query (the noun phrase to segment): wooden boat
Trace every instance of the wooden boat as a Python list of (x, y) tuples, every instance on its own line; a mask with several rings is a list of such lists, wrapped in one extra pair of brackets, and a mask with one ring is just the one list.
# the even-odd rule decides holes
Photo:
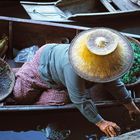
[[(140, 10), (139, 8), (128, 10), (121, 10), (117, 7), (114, 11), (108, 6), (111, 3), (107, 4), (102, 0), (98, 1), (89, 0), (83, 1), (85, 0), (70, 0), (72, 1), (64, 0), (56, 0), (50, 1), (52, 0), (38, 1), (36, 0), (35, 2), (28, 0), (19, 2), (18, 0), (14, 1), (2, 1), (0, 4), (0, 15), (11, 17), (15, 17), (27, 19), (39, 20), (55, 22), (65, 23), (73, 25), (77, 25), (90, 27), (99, 26), (104, 26), (109, 27), (122, 31), (136, 34), (140, 32), (140, 28), (139, 26), (140, 20), (139, 15), (140, 17)], [(45, 5), (45, 9), (49, 11), (48, 13), (45, 11), (40, 11), (41, 8), (39, 7), (44, 7)], [(124, 0), (118, 5), (124, 5), (124, 2), (126, 5), (126, 0)], [(114, 0), (112, 5), (115, 5)], [(35, 7), (39, 8), (40, 9), (35, 9), (34, 7)]]
[[(63, 106), (55, 106), (33, 105), (5, 105), (0, 106), (0, 130), (14, 130), (19, 131), (28, 130), (46, 127), (48, 123), (53, 122), (58, 122), (66, 125), (64, 126), (72, 131), (71, 139), (81, 139), (85, 137), (83, 136), (87, 134), (94, 133), (100, 135), (100, 131), (92, 124), (90, 124), (72, 104), (68, 104)], [(21, 50), (22, 49), (30, 46), (35, 45), (41, 46), (46, 43), (70, 43), (73, 38), (80, 32), (89, 28), (85, 27), (63, 24), (46, 22), (36, 21), (21, 19), (16, 18), (0, 17), (0, 25), (1, 29), (0, 31), (0, 35), (6, 34), (9, 39), (7, 57), (8, 58), (7, 62), (13, 67), (18, 67), (19, 65), (13, 61), (13, 48)], [(114, 121), (117, 123), (119, 123), (123, 131), (129, 131), (126, 129), (133, 129), (139, 127), (139, 123), (131, 122), (125, 109), (116, 101), (112, 100), (112, 98), (107, 96), (102, 97), (100, 96), (95, 96), (94, 100), (100, 112), (106, 119)], [(138, 86), (132, 90), (134, 101), (140, 106), (140, 91)], [(139, 35), (128, 34), (122, 33), (127, 36), (139, 38), (140, 39)]]

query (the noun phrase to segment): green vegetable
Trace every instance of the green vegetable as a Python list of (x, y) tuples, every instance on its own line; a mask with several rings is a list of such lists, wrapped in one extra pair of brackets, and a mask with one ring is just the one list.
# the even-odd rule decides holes
[(134, 51), (134, 61), (132, 66), (128, 72), (124, 74), (121, 78), (122, 82), (126, 83), (124, 84), (129, 84), (133, 83), (137, 81), (138, 76), (140, 76), (140, 46), (137, 44), (133, 42), (131, 42), (131, 45)]

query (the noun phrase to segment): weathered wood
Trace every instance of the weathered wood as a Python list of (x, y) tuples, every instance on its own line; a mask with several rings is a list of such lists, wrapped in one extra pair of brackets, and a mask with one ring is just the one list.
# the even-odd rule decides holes
[(130, 132), (128, 132), (119, 136), (112, 138), (106, 138), (103, 140), (139, 140), (140, 138), (140, 129)]
[(120, 10), (124, 11), (135, 10), (140, 9), (140, 7), (137, 5), (133, 3), (129, 0), (120, 0), (122, 1), (118, 0), (112, 0), (112, 1)]
[(20, 1), (21, 4), (27, 4), (40, 5), (44, 5), (49, 4), (49, 5), (53, 4), (57, 4), (57, 1), (56, 1), (50, 2), (52, 1), (48, 2), (50, 1), (46, 2), (41, 3), (43, 2), (38, 2), (32, 1), (34, 2), (30, 1)]
[[(80, 0), (73, 0), (71, 1), (63, 0), (64, 2), (53, 1), (49, 0), (41, 1), (41, 0), (36, 2), (42, 2), (45, 5), (44, 3), (56, 3), (50, 5), (56, 5), (57, 8), (57, 6), (68, 16), (66, 20), (62, 21), (54, 21), (56, 22), (65, 23), (73, 25), (77, 25), (89, 27), (101, 26), (113, 28), (118, 30), (122, 31), (126, 30), (131, 33), (140, 33), (139, 25), (140, 19), (140, 18), (138, 18), (140, 15), (140, 10), (136, 10), (118, 11), (118, 10), (111, 13), (107, 11), (107, 10), (101, 2), (97, 0), (95, 1), (89, 0), (85, 2), (84, 0), (80, 2), (78, 1)], [(4, 1), (0, 2), (0, 11), (0, 15), (3, 15), (11, 17), (18, 17), (26, 19), (30, 17), (28, 15), (22, 7), (18, 2), (18, 0), (14, 2), (16, 3), (14, 4), (13, 4), (8, 1)], [(73, 4), (74, 1), (76, 1), (76, 4)], [(25, 0), (28, 1), (25, 3), (29, 2), (29, 0)], [(122, 2), (121, 0), (120, 5)], [(4, 3), (4, 7), (3, 5)], [(15, 11), (14, 9), (15, 7)]]
[[(13, 38), (8, 41), (11, 41), (12, 39), (12, 46), (16, 47), (14, 48), (19, 48), (21, 49), (27, 47), (31, 45), (37, 44), (40, 46), (46, 43), (60, 42), (68, 39), (70, 42), (75, 36), (75, 35), (79, 33), (80, 31), (89, 29), (88, 27), (76, 26), (64, 24), (55, 23), (36, 21), (31, 21), (33, 20), (15, 18), (3, 17), (1, 15), (0, 20), (1, 29), (0, 31), (0, 35), (5, 34), (9, 35), (9, 39), (10, 37)], [(139, 38), (139, 35), (129, 34), (127, 34), (128, 36), (135, 37)], [(9, 21), (10, 23), (10, 28), (13, 30), (11, 31), (13, 32), (9, 31)], [(11, 32), (11, 36), (10, 34)], [(53, 34), (54, 33), (56, 34)]]
[(130, 11), (139, 10), (140, 8), (139, 6), (133, 3), (129, 0), (120, 0), (122, 1), (118, 0), (100, 0), (105, 7), (111, 12), (124, 11)]
[(9, 54), (8, 57), (13, 57), (13, 48), (12, 44), (13, 38), (13, 24), (12, 26), (13, 23), (9, 21), (9, 38), (8, 36), (9, 40), (8, 47), (9, 45), (8, 54)]
[[(21, 111), (44, 111), (42, 110), (46, 111), (44, 110), (48, 111), (52, 111), (59, 110), (59, 111), (64, 110), (77, 110), (77, 108), (71, 103), (61, 106), (55, 106), (39, 105), (8, 105), (0, 106), (0, 112), (6, 112)], [(120, 106), (120, 102), (118, 101), (114, 101), (114, 100), (112, 101), (96, 101), (95, 104), (96, 106), (101, 108), (103, 107), (116, 106)], [(137, 103), (139, 103), (140, 102), (140, 98), (133, 100)]]
[(116, 12), (118, 10), (110, 3), (113, 1), (109, 0), (100, 0), (105, 7), (111, 12)]

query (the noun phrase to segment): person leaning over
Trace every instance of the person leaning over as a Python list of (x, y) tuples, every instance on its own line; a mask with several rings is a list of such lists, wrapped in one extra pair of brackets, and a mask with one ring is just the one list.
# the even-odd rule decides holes
[[(13, 93), (16, 101), (20, 103), (31, 103), (30, 100), (33, 96), (36, 101), (38, 97), (43, 96), (43, 92), (38, 96), (39, 90), (46, 88), (46, 92), (48, 88), (62, 87), (66, 87), (69, 97), (72, 102), (87, 119), (92, 123), (93, 123), (103, 132), (108, 136), (116, 136), (117, 132), (120, 128), (116, 123), (109, 121), (105, 120), (97, 111), (94, 103), (89, 97), (88, 88), (99, 84), (103, 84), (106, 89), (118, 100), (124, 105), (131, 115), (132, 113), (140, 115), (140, 111), (131, 98), (124, 84), (119, 79), (124, 73), (128, 71), (131, 66), (133, 62), (133, 51), (128, 40), (122, 35), (118, 32), (112, 29), (104, 28), (94, 28), (89, 30), (82, 32), (75, 37), (70, 45), (68, 44), (47, 44), (41, 47), (36, 54), (31, 62), (25, 63), (19, 70), (16, 74), (16, 81)], [(46, 95), (49, 93), (45, 93)]]

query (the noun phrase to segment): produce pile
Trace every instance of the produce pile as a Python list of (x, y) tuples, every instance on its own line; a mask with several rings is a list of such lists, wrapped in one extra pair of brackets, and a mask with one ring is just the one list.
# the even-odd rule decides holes
[(140, 46), (137, 44), (133, 42), (131, 42), (131, 45), (134, 51), (134, 61), (132, 66), (129, 71), (122, 76), (121, 80), (126, 84), (130, 84), (136, 82), (140, 76)]

